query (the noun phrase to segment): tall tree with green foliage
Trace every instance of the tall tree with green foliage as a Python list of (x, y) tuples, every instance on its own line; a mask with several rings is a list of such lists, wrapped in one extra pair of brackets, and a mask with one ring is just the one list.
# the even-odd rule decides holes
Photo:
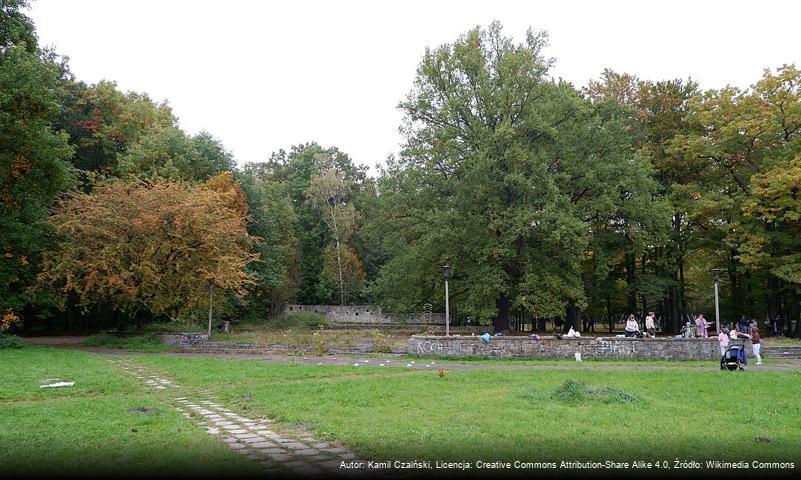
[(176, 180), (201, 182), (217, 174), (232, 170), (234, 166), (233, 158), (224, 148), (219, 141), (205, 131), (192, 138), (179, 129), (172, 126), (149, 128), (134, 143), (129, 145), (124, 153), (118, 154), (118, 175), (131, 175), (143, 178), (154, 176)]
[(251, 235), (263, 239), (255, 247), (260, 255), (259, 261), (251, 263), (248, 267), (253, 274), (254, 284), (249, 287), (251, 294), (247, 300), (245, 315), (257, 318), (279, 315), (284, 304), (295, 300), (298, 275), (297, 268), (298, 232), (296, 231), (298, 219), (287, 193), (287, 186), (272, 179), (272, 173), (262, 164), (248, 164), (235, 174), (241, 184), (247, 200), (249, 213), (248, 230)]
[(273, 154), (270, 159), (259, 167), (270, 181), (282, 185), (291, 203), (296, 216), (297, 253), (296, 257), (297, 266), (293, 270), (298, 278), (293, 282), (297, 285), (296, 300), (301, 303), (312, 304), (334, 302), (336, 297), (329, 286), (325, 271), (326, 251), (331, 241), (331, 231), (327, 225), (323, 211), (314, 207), (307, 199), (307, 193), (313, 178), (319, 176), (328, 169), (336, 170), (342, 180), (350, 185), (348, 201), (351, 202), (351, 196), (359, 196), (366, 178), (366, 167), (354, 165), (349, 156), (335, 147), (324, 148), (314, 142), (293, 147), (289, 152), (282, 150)]
[[(154, 136), (156, 132), (173, 132), (176, 128), (176, 120), (168, 104), (155, 102), (147, 95), (134, 92), (125, 93), (119, 90), (114, 82), (104, 81), (88, 86), (83, 83), (66, 77), (61, 83), (59, 91), (62, 105), (56, 125), (68, 133), (72, 144), (77, 148), (72, 163), (81, 171), (107, 175), (120, 175), (119, 156), (126, 154), (134, 144), (138, 143), (146, 135)], [(164, 139), (167, 135), (163, 134), (159, 143), (151, 139), (150, 141), (163, 149)], [(175, 143), (184, 140), (177, 135), (173, 137)], [(173, 145), (173, 150), (181, 147)]]
[(351, 280), (364, 278), (360, 263), (352, 250), (346, 244), (353, 235), (356, 222), (356, 212), (353, 204), (349, 201), (351, 185), (345, 181), (335, 168), (329, 168), (319, 174), (312, 177), (309, 186), (306, 191), (307, 200), (312, 206), (323, 213), (323, 217), (333, 239), (333, 250), (335, 254), (340, 306), (345, 304), (346, 279)]
[(58, 110), (58, 102), (55, 94), (57, 75), (39, 56), (32, 22), (19, 10), (28, 4), (21, 1), (6, 1), (0, 7), (0, 283), (3, 287), (0, 297), (0, 312), (5, 313), (9, 311), (28, 317), (34, 314), (36, 305), (47, 306), (46, 295), (29, 290), (35, 282), (43, 252), (50, 248), (50, 228), (42, 223), (52, 202), (70, 185), (71, 177), (68, 160), (73, 153), (65, 134), (54, 132), (50, 125)]
[[(793, 267), (780, 267), (787, 260), (788, 246), (782, 242), (769, 241), (758, 256), (754, 250), (758, 238), (775, 240), (792, 230), (792, 222), (775, 222), (778, 211), (786, 208), (788, 200), (773, 196), (775, 206), (764, 202), (774, 194), (768, 192), (780, 185), (791, 188), (793, 182), (782, 179), (781, 170), (794, 171), (792, 162), (801, 152), (801, 70), (786, 64), (775, 72), (766, 71), (762, 78), (747, 90), (730, 87), (707, 91), (693, 98), (690, 104), (690, 113), (702, 127), (701, 131), (674, 139), (673, 149), (681, 154), (699, 173), (695, 182), (687, 187), (687, 195), (692, 198), (689, 217), (703, 228), (707, 251), (719, 251), (719, 257), (729, 260), (736, 268), (761, 279), (767, 299), (766, 313), (771, 319), (778, 315), (787, 317), (795, 307), (788, 305), (787, 298), (798, 297), (798, 293), (786, 275)], [(756, 314), (752, 295), (748, 294), (752, 301), (744, 302), (741, 308), (751, 315)]]
[(29, 0), (0, 0), (0, 52), (3, 52), (9, 48), (16, 46), (21, 48), (29, 54), (33, 54), (37, 53), (37, 38), (34, 25), (31, 19), (21, 11), (28, 8), (30, 3)]
[[(700, 127), (688, 115), (690, 99), (698, 92), (697, 84), (690, 80), (648, 81), (629, 74), (622, 74), (606, 69), (599, 80), (590, 81), (583, 93), (595, 103), (612, 102), (627, 108), (626, 123), (638, 154), (648, 158), (654, 169), (654, 176), (659, 183), (658, 196), (671, 205), (672, 238), (652, 243), (647, 250), (635, 255), (631, 252), (623, 257), (623, 264), (619, 266), (617, 277), (626, 283), (626, 292), (610, 291), (603, 293), (609, 300), (622, 294), (626, 296), (625, 308), (629, 312), (637, 311), (637, 297), (642, 299), (641, 312), (648, 309), (646, 298), (661, 304), (670, 320), (666, 325), (670, 331), (679, 331), (681, 320), (687, 316), (685, 269), (688, 257), (697, 246), (696, 240), (700, 227), (688, 219), (688, 195), (684, 187), (694, 181), (697, 170), (672, 148), (674, 138), (695, 132)], [(612, 309), (607, 305), (609, 318)]]
[(624, 126), (612, 115), (594, 109), (571, 85), (547, 79), (550, 62), (541, 55), (547, 36), (529, 31), (525, 43), (517, 44), (502, 34), (500, 23), (486, 29), (474, 28), (453, 44), (426, 51), (419, 67), (412, 91), (400, 107), (405, 114), (406, 145), (400, 160), (389, 164), (380, 181), (380, 197), (384, 204), (382, 228), (374, 228), (392, 255), (375, 284), (389, 308), (402, 310), (417, 309), (426, 298), (439, 302), (440, 267), (445, 261), (455, 266), (454, 296), (464, 312), (481, 321), (494, 320), (496, 330), (507, 330), (513, 309), (537, 316), (562, 316), (586, 304), (581, 267), (598, 225), (638, 235), (642, 229), (637, 215), (648, 209), (652, 191), (648, 161), (632, 153)]

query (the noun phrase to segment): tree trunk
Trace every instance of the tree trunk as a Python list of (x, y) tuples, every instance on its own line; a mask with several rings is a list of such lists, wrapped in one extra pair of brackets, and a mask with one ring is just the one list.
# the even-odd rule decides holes
[(210, 336), (212, 329), (213, 307), (213, 285), (210, 285), (209, 310), (208, 308), (208, 333)]
[(669, 289), (669, 303), (670, 319), (668, 324), (670, 333), (676, 334), (680, 332), (681, 325), (680, 324), (679, 319), (678, 294), (676, 286), (672, 285)]
[(339, 239), (337, 237), (336, 242), (337, 258), (340, 293), (340, 305), (344, 305), (344, 290), (343, 277), (341, 257), (341, 248)]
[(795, 320), (796, 318), (795, 330), (794, 334), (795, 338), (801, 338), (801, 300), (799, 300), (796, 305), (797, 305), (797, 310), (794, 314)]
[(566, 321), (564, 327), (565, 331), (569, 331), (570, 327), (573, 327), (577, 332), (579, 329), (579, 321), (581, 313), (580, 307), (579, 309), (573, 300), (570, 300), (567, 305), (566, 310)]
[(733, 305), (730, 311), (730, 317), (732, 320), (739, 319), (744, 313), (743, 311), (742, 313), (741, 298), (739, 279), (737, 274), (736, 261), (735, 257), (736, 253), (733, 249), (730, 253), (730, 258), (728, 272), (729, 270), (729, 277), (731, 281), (731, 294), (733, 298)]
[(687, 302), (685, 292), (685, 285), (684, 266), (683, 259), (679, 265), (679, 283), (680, 305), (680, 310), (683, 324), (687, 319), (688, 321)]
[(635, 313), (636, 311), (637, 298), (635, 285), (636, 281), (636, 264), (633, 254), (626, 254), (626, 279), (628, 291), (627, 292), (627, 308), (628, 310), (627, 314)]
[(509, 322), (510, 300), (507, 296), (502, 296), (496, 300), (496, 305), (498, 312), (494, 321), (495, 332), (509, 331)]
[[(642, 308), (641, 312), (643, 316), (647, 315), (648, 307), (646, 295), (644, 291), (640, 291), (640, 297)], [(647, 261), (646, 256), (644, 253), (641, 258), (641, 267), (640, 274), (641, 276), (646, 274), (646, 269)]]
[(769, 318), (773, 321), (777, 315), (781, 315), (781, 299), (779, 289), (779, 279), (768, 272), (767, 275), (767, 305)]
[(683, 216), (680, 212), (673, 215), (673, 222), (675, 253), (676, 271), (673, 276), (678, 282), (678, 289), (673, 292), (678, 295), (674, 300), (677, 306), (676, 315), (681, 319), (677, 323), (677, 333), (687, 319), (687, 304), (685, 294), (684, 264), (681, 234), (681, 225)]
[(331, 213), (334, 237), (335, 239), (337, 260), (340, 297), (340, 305), (344, 305), (344, 289), (341, 256), (341, 252), (340, 233), (338, 227), (336, 211), (335, 206), (331, 206)]

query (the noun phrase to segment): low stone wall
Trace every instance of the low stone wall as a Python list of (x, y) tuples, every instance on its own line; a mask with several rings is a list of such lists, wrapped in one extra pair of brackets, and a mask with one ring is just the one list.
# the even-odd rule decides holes
[(160, 337), (161, 342), (168, 345), (177, 346), (183, 348), (189, 348), (203, 344), (208, 342), (209, 338), (209, 333), (171, 333), (169, 334), (161, 334)]
[(211, 342), (202, 342), (190, 346), (184, 347), (186, 350), (198, 352), (211, 353), (246, 353), (251, 354), (258, 353), (262, 353), (266, 351), (267, 347), (263, 345), (248, 343)]
[[(720, 358), (719, 344), (716, 338), (679, 339), (649, 339), (606, 337), (590, 337), (557, 339), (548, 337), (537, 340), (526, 337), (491, 337), (488, 344), (483, 343), (479, 336), (412, 336), (409, 342), (408, 354), (456, 357), (527, 358), (574, 359), (575, 352), (580, 352), (583, 359), (648, 359), (671, 360), (707, 360)], [(751, 355), (750, 341), (746, 341), (747, 352)]]
[(318, 305), (302, 305), (292, 304), (286, 306), (284, 312), (288, 313), (300, 311), (318, 313), (333, 323), (366, 324), (378, 325), (383, 324), (406, 325), (445, 325), (444, 314), (438, 313), (426, 314), (418, 316), (403, 317), (384, 314), (379, 307), (360, 305), (362, 306)]

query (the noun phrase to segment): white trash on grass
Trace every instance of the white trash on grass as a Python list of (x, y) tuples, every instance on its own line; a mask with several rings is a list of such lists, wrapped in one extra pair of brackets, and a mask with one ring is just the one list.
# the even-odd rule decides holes
[(69, 387), (74, 386), (75, 382), (76, 381), (71, 381), (73, 382), (58, 382), (39, 386), (41, 387), (39, 388), (52, 388)]

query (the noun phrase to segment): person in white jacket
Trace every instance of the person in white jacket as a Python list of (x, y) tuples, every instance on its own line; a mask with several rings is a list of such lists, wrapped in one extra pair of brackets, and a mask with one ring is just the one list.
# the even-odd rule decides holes
[(645, 327), (646, 331), (650, 337), (656, 337), (655, 322), (655, 312), (648, 312), (645, 321)]
[(639, 326), (634, 315), (630, 314), (626, 323), (625, 330), (625, 336), (630, 337), (638, 336), (636, 334), (640, 331)]

